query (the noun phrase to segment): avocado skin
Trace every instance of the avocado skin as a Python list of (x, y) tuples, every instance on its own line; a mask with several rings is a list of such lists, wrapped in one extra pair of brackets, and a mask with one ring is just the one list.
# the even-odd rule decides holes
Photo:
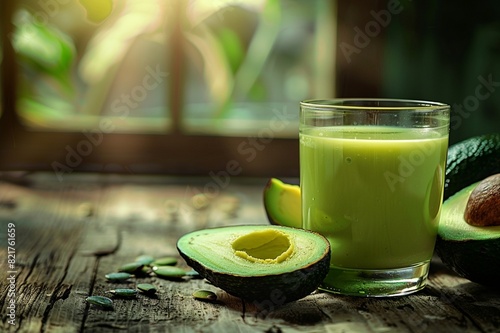
[(313, 292), (325, 278), (329, 270), (330, 258), (330, 254), (326, 255), (314, 264), (296, 271), (276, 275), (244, 277), (216, 272), (208, 269), (200, 263), (195, 260), (184, 255), (180, 252), (181, 256), (185, 259), (187, 264), (200, 274), (203, 278), (232, 295), (248, 301), (264, 302), (269, 301), (276, 305), (280, 305), (297, 300), (306, 296)]
[(500, 133), (483, 135), (470, 138), (449, 147), (447, 159), (447, 165), (445, 175), (444, 200), (466, 187), (489, 176), (500, 172)]
[(436, 246), (436, 251), (442, 262), (449, 268), (459, 275), (474, 282), (487, 286), (499, 288), (500, 266), (500, 238), (487, 240), (468, 240), (459, 241), (445, 240), (438, 236)]

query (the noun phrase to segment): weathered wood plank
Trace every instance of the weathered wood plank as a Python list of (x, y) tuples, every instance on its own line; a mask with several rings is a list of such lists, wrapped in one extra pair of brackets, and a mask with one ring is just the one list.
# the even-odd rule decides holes
[[(54, 307), (58, 303), (67, 300), (75, 286), (67, 280), (82, 279), (82, 271), (75, 272), (70, 269), (77, 250), (78, 240), (83, 231), (79, 207), (82, 201), (83, 192), (78, 189), (76, 199), (72, 188), (55, 187), (42, 190), (30, 190), (23, 188), (8, 186), (2, 188), (17, 196), (16, 200), (17, 204), (16, 209), (7, 214), (1, 216), (2, 226), (10, 222), (16, 225), (16, 244), (15, 309), (17, 332), (43, 332), (47, 330)], [(81, 316), (67, 323), (59, 322), (56, 326), (64, 325), (65, 330), (71, 332), (76, 323), (81, 322)], [(6, 263), (3, 259), (0, 265), (3, 282), (7, 271)], [(2, 320), (2, 329), (13, 330), (7, 320)], [(2, 314), (6, 313), (5, 300), (2, 309)], [(79, 266), (85, 266), (85, 261), (78, 261)], [(3, 293), (2, 300), (10, 299)], [(2, 245), (1, 252), (5, 253), (6, 248)]]
[[(179, 256), (175, 247), (177, 238), (184, 233), (201, 228), (232, 224), (267, 223), (261, 200), (261, 190), (264, 183), (234, 182), (215, 195), (202, 195), (204, 180), (187, 184), (177, 180), (158, 178), (134, 178), (134, 182), (125, 182), (126, 178), (98, 178), (87, 184), (84, 178), (74, 176), (75, 181), (68, 180), (63, 183), (49, 181), (50, 177), (35, 179), (30, 188), (0, 183), (0, 204), (0, 219), (0, 226), (5, 229), (6, 224), (13, 221), (16, 226), (16, 312), (19, 326), (9, 326), (7, 314), (8, 269), (6, 259), (5, 230), (1, 230), (2, 240), (0, 270), (1, 331), (32, 332), (262, 332), (434, 332), (496, 332), (500, 323), (500, 292), (474, 284), (451, 273), (437, 260), (433, 261), (429, 285), (424, 291), (410, 296), (378, 299), (345, 297), (316, 292), (296, 302), (280, 305), (279, 301), (255, 303), (245, 302), (199, 279), (172, 281), (151, 277), (137, 278), (128, 283), (109, 283), (103, 276), (142, 254)], [(134, 286), (138, 281), (154, 283), (159, 288), (156, 296), (138, 295), (136, 299), (115, 299), (114, 311), (104, 311), (86, 303), (87, 295), (108, 295), (108, 290), (122, 286)], [(215, 304), (197, 301), (190, 295), (200, 288), (214, 290), (220, 301)], [(179, 259), (179, 267), (189, 268)]]
[[(105, 332), (124, 327), (133, 332), (150, 331), (194, 332), (206, 327), (209, 320), (217, 320), (217, 311), (214, 307), (222, 308), (222, 304), (210, 305), (192, 299), (191, 294), (206, 283), (200, 280), (178, 281), (171, 281), (153, 277), (140, 277), (126, 283), (110, 283), (104, 280), (104, 275), (115, 270), (124, 263), (131, 262), (139, 255), (148, 254), (156, 257), (173, 256), (180, 258), (176, 249), (176, 242), (179, 235), (188, 231), (207, 226), (210, 207), (199, 209), (192, 209), (191, 194), (183, 187), (173, 186), (169, 187), (145, 189), (137, 186), (127, 187), (115, 186), (108, 188), (103, 201), (106, 208), (100, 219), (113, 226), (121, 235), (121, 241), (118, 248), (115, 252), (100, 259), (93, 294), (105, 295), (108, 290), (121, 287), (134, 287), (137, 282), (147, 282), (155, 284), (158, 289), (156, 298), (139, 294), (135, 300), (115, 299), (115, 310), (110, 312), (91, 307), (85, 322), (85, 328), (94, 332)], [(166, 202), (169, 206), (163, 211)], [(132, 197), (134, 205), (130, 207)], [(95, 232), (89, 229), (90, 234)], [(124, 215), (124, 210), (129, 211)]]
[(500, 328), (500, 290), (479, 285), (468, 280), (456, 276), (439, 263), (437, 261), (434, 265), (434, 273), (432, 277), (431, 283), (428, 289), (440, 299), (444, 303), (456, 309), (460, 312), (481, 332), (498, 332)]

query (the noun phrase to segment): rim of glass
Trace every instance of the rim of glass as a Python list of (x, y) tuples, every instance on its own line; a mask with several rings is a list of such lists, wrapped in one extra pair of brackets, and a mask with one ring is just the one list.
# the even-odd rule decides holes
[[(451, 108), (448, 104), (432, 101), (409, 99), (377, 98), (333, 98), (329, 99), (308, 99), (300, 102), (301, 107), (317, 110), (368, 110), (391, 111), (405, 110), (418, 111), (432, 111), (445, 110)], [(367, 105), (355, 105), (356, 102), (361, 103), (367, 103)], [(384, 105), (390, 103), (396, 104), (397, 105)], [(381, 105), (374, 105), (379, 102)], [(402, 104), (399, 107), (397, 104)], [(347, 102), (348, 104), (343, 104)]]

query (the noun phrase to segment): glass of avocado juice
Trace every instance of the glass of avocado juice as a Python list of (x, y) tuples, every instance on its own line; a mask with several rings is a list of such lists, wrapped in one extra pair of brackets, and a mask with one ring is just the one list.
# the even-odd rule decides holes
[(337, 294), (379, 297), (403, 295), (415, 292), (425, 287), (431, 258), (433, 254), (443, 195), (445, 166), (448, 146), (449, 120), (450, 105), (435, 102), (389, 99), (331, 99), (327, 100), (307, 100), (300, 103), (300, 178), (303, 228), (315, 231), (325, 236), (331, 243), (330, 272), (319, 288)]

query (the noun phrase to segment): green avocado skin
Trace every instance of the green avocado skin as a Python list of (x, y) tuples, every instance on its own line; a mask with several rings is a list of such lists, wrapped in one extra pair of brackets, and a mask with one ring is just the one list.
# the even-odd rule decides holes
[(438, 236), (436, 244), (436, 252), (446, 266), (459, 275), (472, 281), (484, 285), (499, 288), (500, 264), (500, 238), (487, 240), (465, 240), (459, 241), (445, 240)]
[(211, 283), (232, 295), (250, 301), (252, 301), (267, 305), (272, 304), (276, 306), (303, 298), (313, 292), (324, 279), (328, 273), (330, 261), (330, 253), (322, 258), (318, 261), (310, 265), (298, 270), (281, 274), (244, 277), (216, 272), (206, 268), (203, 264), (185, 255), (179, 250), (180, 255), (185, 259), (186, 263)]
[(455, 144), (449, 147), (448, 151), (446, 172), (445, 177), (444, 198), (445, 200), (462, 189), (493, 174), (500, 173), (500, 133), (488, 134), (474, 137)]

